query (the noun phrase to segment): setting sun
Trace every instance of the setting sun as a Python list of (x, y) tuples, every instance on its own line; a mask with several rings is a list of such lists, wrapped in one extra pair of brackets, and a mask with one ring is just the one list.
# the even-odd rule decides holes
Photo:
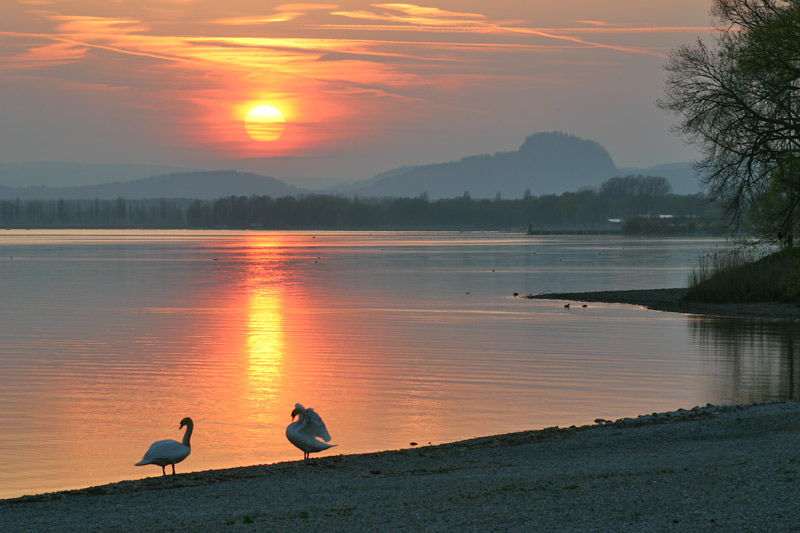
[(248, 135), (255, 141), (274, 141), (280, 138), (285, 128), (285, 119), (281, 111), (274, 107), (267, 105), (260, 105), (251, 109), (247, 114), (244, 121), (245, 129)]

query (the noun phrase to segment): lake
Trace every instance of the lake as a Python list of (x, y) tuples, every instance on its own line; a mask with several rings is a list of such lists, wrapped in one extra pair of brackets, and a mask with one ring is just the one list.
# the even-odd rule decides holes
[(322, 455), (371, 452), (558, 425), (565, 426), (698, 405), (798, 398), (800, 364), (793, 351), (800, 329), (792, 323), (685, 316), (614, 304), (565, 305), (560, 301), (519, 299), (512, 294), (681, 287), (700, 254), (729, 246), (724, 240), (695, 238), (650, 239), (615, 236), (532, 236), (498, 233), (419, 232), (73, 231), (3, 231), (0, 235), (0, 427), (0, 498), (161, 475), (156, 466), (134, 467), (152, 441), (168, 438), (180, 440), (179, 420), (190, 415), (195, 423), (191, 455), (176, 467), (177, 473), (303, 459), (283, 435), (295, 402), (315, 408), (325, 420), (337, 447)]

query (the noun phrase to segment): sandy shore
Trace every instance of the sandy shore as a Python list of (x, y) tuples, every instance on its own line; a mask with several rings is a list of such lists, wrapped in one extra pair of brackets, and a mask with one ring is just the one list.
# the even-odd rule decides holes
[(466, 531), (795, 531), (800, 527), (800, 453), (799, 444), (800, 404), (793, 402), (741, 406), (711, 406), (574, 428), (556, 428), (476, 439), (451, 444), (372, 454), (322, 457), (306, 461), (149, 478), (84, 489), (0, 501), (0, 525), (3, 531)]
[[(444, 445), (360, 455), (330, 455), (303, 461), (155, 477), (88, 488), (0, 501), (0, 530), (5, 531), (227, 531), (727, 531), (800, 531), (800, 402), (768, 402), (743, 406), (708, 406), (613, 421), (602, 421), (590, 426), (549, 429), (481, 438)], [(696, 306), (679, 301), (682, 289), (533, 295), (527, 297), (572, 301), (628, 303), (661, 310), (701, 314), (799, 320), (798, 307), (778, 305), (734, 306)]]

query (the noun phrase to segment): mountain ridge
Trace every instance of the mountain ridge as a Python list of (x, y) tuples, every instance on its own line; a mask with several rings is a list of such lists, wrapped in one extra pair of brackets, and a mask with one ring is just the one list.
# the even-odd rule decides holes
[[(276, 197), (309, 194), (326, 194), (369, 197), (414, 197), (425, 196), (432, 200), (457, 197), (466, 194), (473, 198), (520, 198), (527, 193), (536, 196), (576, 191), (586, 187), (597, 187), (609, 178), (625, 175), (653, 175), (667, 178), (676, 194), (696, 194), (699, 188), (691, 163), (676, 163), (643, 168), (617, 167), (606, 149), (596, 142), (560, 132), (530, 134), (517, 150), (474, 155), (447, 162), (421, 165), (407, 165), (381, 172), (368, 179), (312, 190), (291, 185), (279, 179), (254, 173), (231, 170), (196, 170), (167, 173), (127, 180), (119, 180), (103, 183), (60, 187), (37, 185), (14, 187), (2, 181), (3, 171), (20, 164), (0, 164), (0, 199), (46, 200), (51, 199), (103, 199), (186, 198), (209, 200), (221, 197), (261, 195)], [(133, 173), (140, 173), (151, 167), (147, 165), (121, 165)], [(104, 168), (119, 175), (119, 170), (113, 165), (87, 165), (95, 169)], [(50, 168), (57, 173), (57, 162), (35, 168)], [(82, 165), (68, 164), (74, 170)]]
[(560, 132), (536, 133), (528, 136), (518, 150), (468, 156), (455, 161), (408, 167), (407, 171), (392, 175), (390, 171), (383, 173), (386, 177), (377, 181), (371, 180), (364, 188), (352, 183), (350, 191), (365, 196), (414, 196), (425, 195), (431, 199), (449, 198), (467, 193), (474, 198), (493, 198), (499, 195), (506, 198), (522, 197), (526, 190), (534, 195), (557, 194), (578, 189), (585, 186), (595, 186), (620, 173), (607, 151), (598, 143)]
[(0, 199), (13, 199), (18, 198), (28, 200), (65, 199), (114, 199), (187, 198), (203, 200), (212, 200), (220, 197), (262, 195), (277, 197), (303, 194), (311, 191), (289, 185), (275, 178), (264, 176), (258, 174), (225, 170), (223, 171), (199, 171), (183, 172), (154, 176), (129, 181), (74, 187), (26, 187), (14, 188), (0, 186)]
[(79, 163), (51, 161), (47, 162), (0, 162), (0, 185), (12, 187), (42, 186), (49, 187), (58, 187), (65, 183), (72, 187), (103, 184), (115, 181), (126, 181), (173, 173), (194, 171), (199, 169), (171, 166), (128, 163)]

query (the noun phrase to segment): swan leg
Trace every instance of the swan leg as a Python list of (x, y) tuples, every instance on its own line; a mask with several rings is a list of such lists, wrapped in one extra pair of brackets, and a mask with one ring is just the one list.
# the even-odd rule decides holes
[(173, 462), (172, 467), (172, 474), (175, 475), (175, 465)]
[(162, 466), (162, 475), (166, 475), (165, 468), (165, 466)]

